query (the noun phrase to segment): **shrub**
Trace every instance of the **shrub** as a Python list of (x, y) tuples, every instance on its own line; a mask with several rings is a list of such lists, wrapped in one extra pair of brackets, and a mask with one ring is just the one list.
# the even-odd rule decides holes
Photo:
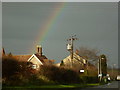
[(79, 82), (79, 77), (78, 73), (75, 72), (75, 71), (68, 69), (67, 69), (60, 67), (61, 68), (49, 65), (43, 65), (45, 66), (41, 66), (40, 71), (39, 73), (44, 76), (51, 80), (56, 82), (57, 83), (61, 83), (65, 84), (70, 83), (75, 83)]
[(13, 56), (9, 57), (11, 56), (6, 56), (2, 58), (2, 71), (3, 85), (23, 85), (27, 83), (28, 83), (29, 79), (30, 79), (32, 74), (29, 69), (28, 67), (27, 69), (27, 63), (25, 62), (20, 62), (12, 57)]
[(19, 65), (18, 61), (13, 58), (9, 57), (3, 57), (2, 60), (2, 77), (8, 79), (13, 75), (15, 75), (19, 70)]
[(84, 83), (98, 83), (99, 81), (98, 82), (98, 77), (96, 76), (80, 76), (80, 80)]

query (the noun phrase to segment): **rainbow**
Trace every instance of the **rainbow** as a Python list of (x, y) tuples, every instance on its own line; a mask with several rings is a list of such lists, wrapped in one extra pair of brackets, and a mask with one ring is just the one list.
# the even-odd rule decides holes
[(39, 30), (41, 31), (39, 32), (38, 33), (38, 34), (32, 46), (34, 47), (31, 49), (33, 54), (34, 52), (35, 54), (34, 50), (36, 46), (36, 45), (40, 45), (42, 42), (43, 41), (44, 41), (49, 32), (52, 28), (57, 20), (58, 17), (60, 16), (63, 9), (65, 5), (65, 2), (60, 2), (62, 3), (58, 3), (55, 7), (55, 9), (49, 17), (49, 18), (43, 25)]

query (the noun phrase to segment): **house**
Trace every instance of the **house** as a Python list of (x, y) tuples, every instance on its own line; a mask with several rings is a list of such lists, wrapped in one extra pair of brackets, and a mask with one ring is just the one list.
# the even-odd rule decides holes
[[(21, 62), (27, 62), (27, 65), (29, 63), (33, 64), (31, 66), (31, 68), (35, 69), (39, 69), (40, 65), (41, 65), (53, 64), (54, 62), (54, 60), (48, 60), (48, 58), (44, 55), (42, 53), (42, 47), (39, 45), (37, 45), (36, 49), (36, 53), (31, 55), (12, 55), (12, 57)], [(3, 50), (4, 52), (6, 51), (4, 50)]]
[(73, 59), (71, 61), (71, 55), (70, 55), (61, 61), (61, 65), (63, 62), (64, 66), (68, 66), (69, 67), (73, 64), (75, 67), (78, 63), (80, 65), (78, 66), (83, 66), (87, 64), (87, 60), (75, 53), (73, 53)]
[(54, 66), (59, 67), (60, 67), (61, 63), (58, 63), (54, 64)]
[[(80, 56), (76, 53), (73, 53), (73, 58), (71, 62), (71, 55), (70, 55), (64, 59), (63, 59), (59, 65), (60, 66), (62, 66), (66, 68), (71, 68), (71, 67), (75, 70), (79, 72), (81, 71), (79, 70), (87, 70), (89, 73), (89, 75), (96, 75), (97, 73), (97, 69), (94, 65), (87, 61), (84, 57)], [(57, 65), (58, 65), (58, 64), (57, 63)]]

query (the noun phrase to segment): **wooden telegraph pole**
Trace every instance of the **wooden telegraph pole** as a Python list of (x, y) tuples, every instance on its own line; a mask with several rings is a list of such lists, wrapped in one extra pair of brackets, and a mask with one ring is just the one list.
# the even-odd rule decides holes
[(100, 56), (98, 64), (98, 69), (99, 81), (101, 81), (103, 77), (107, 75), (107, 60), (105, 55), (104, 54), (100, 55)]
[(100, 82), (102, 78), (102, 74), (101, 65), (101, 56), (99, 59), (99, 74), (100, 76), (99, 77)]
[(70, 38), (66, 40), (71, 42), (69, 43), (71, 44), (68, 44), (67, 48), (69, 52), (70, 50), (71, 62), (71, 67), (73, 67), (73, 52), (74, 52), (73, 48), (74, 50), (73, 45), (73, 41), (78, 39), (74, 37), (76, 37), (76, 35), (75, 35)]

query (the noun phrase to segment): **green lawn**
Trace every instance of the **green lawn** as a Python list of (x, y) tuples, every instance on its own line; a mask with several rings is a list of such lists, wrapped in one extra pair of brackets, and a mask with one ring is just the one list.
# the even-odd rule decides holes
[(100, 84), (98, 83), (94, 83), (92, 84), (77, 84), (63, 85), (48, 85), (34, 86), (30, 85), (32, 86), (23, 86), (25, 87), (20, 86), (16, 86), (12, 87), (12, 86), (7, 87), (3, 87), (3, 89), (8, 88), (12, 90), (13, 88), (16, 89), (14, 88), (18, 89), (23, 88), (21, 89), (27, 88), (31, 89), (29, 88), (33, 89), (31, 88), (82, 88), (96, 86)]

